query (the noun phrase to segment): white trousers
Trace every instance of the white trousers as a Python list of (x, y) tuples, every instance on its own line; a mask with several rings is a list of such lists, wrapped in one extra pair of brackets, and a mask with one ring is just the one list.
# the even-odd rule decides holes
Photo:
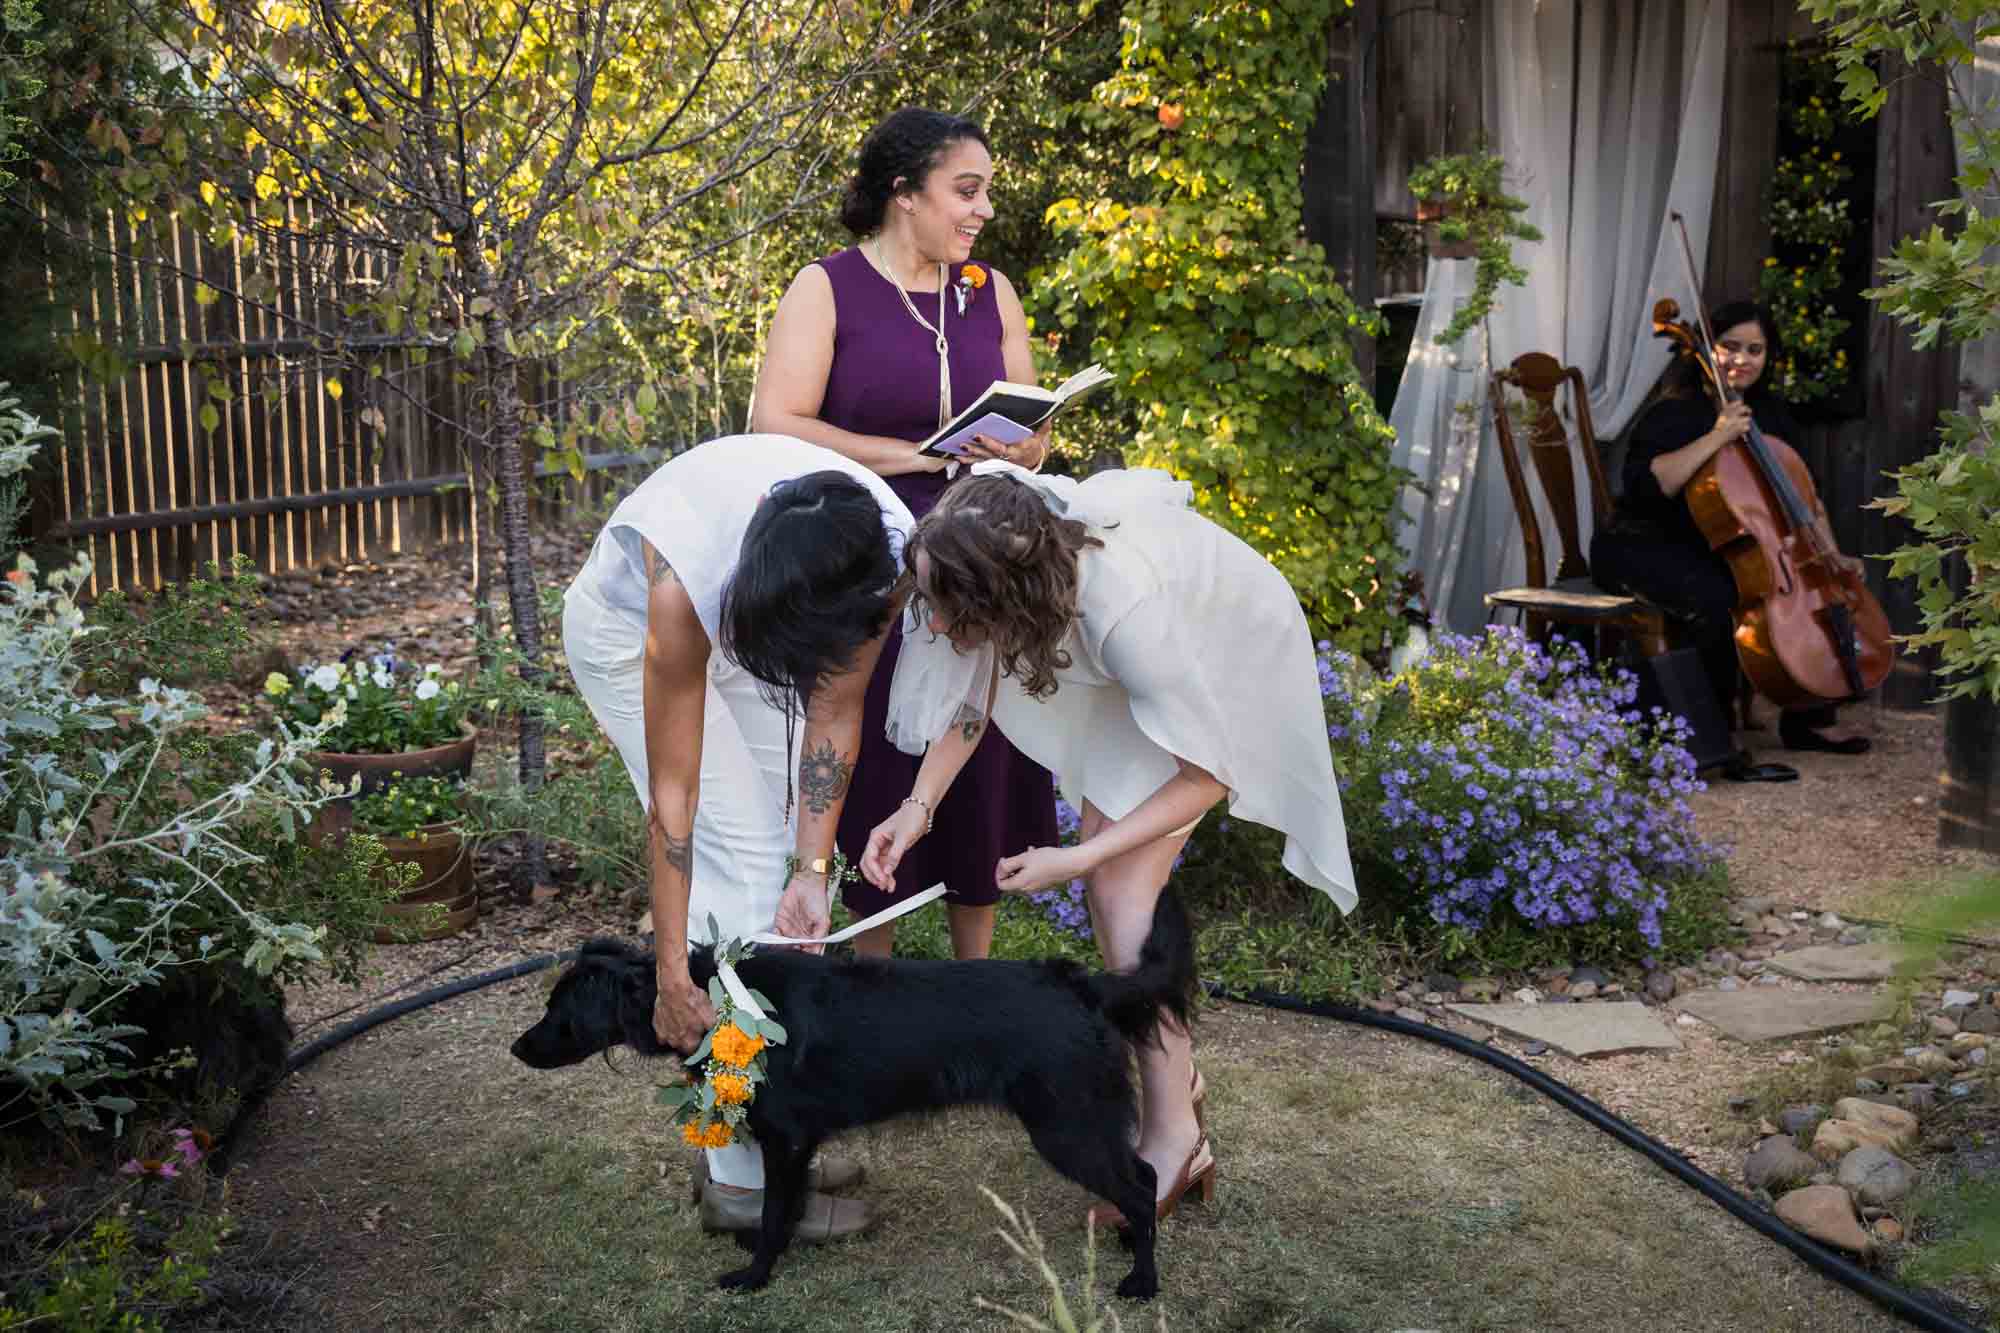
[[(761, 697), (755, 680), (732, 664), (718, 649), (711, 651), (704, 709), (699, 798), (694, 821), (688, 933), (690, 943), (708, 943), (711, 915), (724, 939), (771, 930), (785, 881), (786, 858), (792, 849), (784, 812), (786, 781), (796, 757), (788, 752), (785, 715)], [(650, 809), (642, 688), (644, 625), (603, 603), (587, 585), (589, 570), (566, 594), (563, 622), (564, 647), (581, 695), (623, 759), (642, 807)], [(727, 1185), (760, 1190), (764, 1184), (761, 1151), (742, 1143), (707, 1151), (711, 1180)]]

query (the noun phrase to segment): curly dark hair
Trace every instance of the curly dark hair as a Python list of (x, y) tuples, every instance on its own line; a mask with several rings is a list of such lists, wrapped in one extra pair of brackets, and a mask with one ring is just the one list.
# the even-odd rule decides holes
[(919, 190), (946, 151), (955, 143), (970, 139), (991, 150), (981, 126), (969, 119), (916, 107), (906, 107), (893, 112), (870, 131), (860, 147), (857, 168), (847, 186), (840, 212), (840, 223), (855, 236), (865, 238), (881, 228), (889, 202), (895, 196)]
[(759, 506), (745, 529), (736, 569), (723, 592), (720, 631), (724, 654), (759, 682), (774, 707), (806, 703), (825, 678), (850, 670), (857, 652), (887, 626), (899, 577), (878, 499), (865, 485), (843, 472), (828, 469), (778, 483)]
[(1033, 488), (1007, 476), (975, 476), (956, 483), (918, 524), (905, 549), (905, 564), (914, 582), (919, 552), (926, 557), (927, 576), (912, 593), (920, 624), (933, 612), (949, 627), (982, 632), (998, 654), (1001, 669), (1033, 697), (1046, 697), (1056, 690), (1055, 672), (1072, 662), (1062, 644), (1077, 613), (1079, 551), (1104, 544), (1080, 522), (1055, 514)]

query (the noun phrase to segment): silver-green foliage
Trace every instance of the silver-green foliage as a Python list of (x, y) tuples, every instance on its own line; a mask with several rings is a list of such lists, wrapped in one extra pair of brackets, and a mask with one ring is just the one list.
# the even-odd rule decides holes
[(272, 914), (248, 897), (275, 845), (299, 831), (323, 798), (294, 774), (299, 754), (315, 746), (321, 728), (304, 728), (223, 751), (226, 770), (204, 765), (215, 749), (199, 725), (207, 711), (198, 695), (143, 678), (134, 697), (102, 697), (81, 688), (81, 645), (94, 631), (76, 597), (90, 570), (86, 560), (42, 577), (31, 559), (21, 555), (0, 590), (0, 1125), (32, 1114), (93, 1126), (102, 1110), (121, 1115), (131, 1103), (99, 1087), (125, 1070), (133, 1028), (116, 1021), (122, 1002), (173, 967), (232, 957), (263, 976), (327, 962), (327, 926)]

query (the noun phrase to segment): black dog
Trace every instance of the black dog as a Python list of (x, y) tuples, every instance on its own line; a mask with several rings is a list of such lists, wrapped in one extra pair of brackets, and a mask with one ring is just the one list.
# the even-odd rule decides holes
[[(1161, 894), (1138, 969), (1131, 974), (1091, 973), (1071, 962), (836, 960), (785, 948), (759, 952), (737, 966), (743, 982), (769, 998), (789, 1040), (766, 1050), (768, 1074), (749, 1109), (748, 1122), (763, 1155), (767, 1189), (751, 1264), (720, 1277), (724, 1288), (761, 1288), (790, 1239), (804, 1200), (808, 1162), (824, 1138), (902, 1114), (968, 1104), (1004, 1105), (1022, 1121), (1039, 1153), (1060, 1173), (1117, 1206), (1129, 1222), (1135, 1265), (1117, 1288), (1121, 1296), (1144, 1299), (1156, 1294), (1154, 1171), (1131, 1147), (1138, 1112), (1127, 1062), (1129, 1046), (1155, 1041), (1163, 1009), (1188, 1022), (1195, 978), (1192, 942), (1185, 912), (1170, 890)], [(667, 1053), (654, 1034), (655, 959), (612, 941), (592, 941), (553, 989), (545, 1016), (513, 1043), (512, 1054), (536, 1069), (569, 1065), (621, 1043), (648, 1055)], [(691, 955), (692, 979), (705, 986), (715, 967), (708, 949)]]

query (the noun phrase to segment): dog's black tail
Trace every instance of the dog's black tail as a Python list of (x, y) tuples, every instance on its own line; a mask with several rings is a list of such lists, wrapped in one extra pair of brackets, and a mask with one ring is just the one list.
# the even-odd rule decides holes
[(1091, 975), (1089, 982), (1107, 1017), (1133, 1045), (1153, 1043), (1163, 1012), (1170, 1013), (1184, 1029), (1190, 1021), (1197, 981), (1193, 938), (1189, 919), (1174, 889), (1168, 885), (1158, 897), (1149, 934), (1143, 946), (1138, 968), (1130, 973), (1103, 972)]

